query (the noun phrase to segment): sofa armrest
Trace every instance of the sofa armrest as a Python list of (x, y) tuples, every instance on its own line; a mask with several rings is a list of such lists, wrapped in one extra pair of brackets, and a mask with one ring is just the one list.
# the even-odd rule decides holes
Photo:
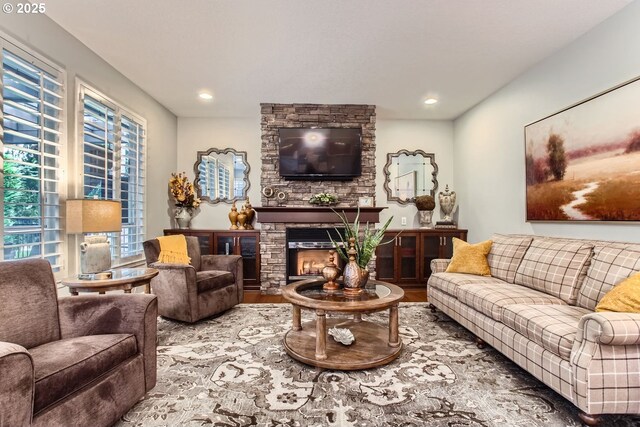
[(608, 345), (633, 345), (640, 344), (640, 313), (597, 312), (588, 314), (582, 317), (579, 323), (576, 340), (580, 341), (584, 339), (601, 344)]
[(431, 270), (432, 274), (434, 273), (438, 273), (445, 272), (448, 266), (451, 261), (451, 259), (433, 259), (430, 263)]
[(154, 277), (151, 282), (151, 291), (158, 296), (159, 311), (160, 315), (186, 322), (195, 322), (198, 318), (198, 295), (196, 279), (197, 279), (195, 268), (190, 265), (162, 263), (154, 263), (148, 266), (159, 270), (158, 276)]
[(238, 297), (238, 303), (243, 302), (243, 286), (244, 282), (243, 271), (243, 260), (241, 255), (201, 255), (201, 267), (202, 271), (213, 270), (229, 271), (233, 273), (237, 289)]
[(17, 344), (0, 341), (0, 425), (7, 426), (30, 426), (32, 417), (34, 393), (34, 366), (31, 356), (25, 348)]
[(114, 295), (89, 295), (65, 297), (59, 299), (59, 313), (61, 333), (62, 338), (104, 334), (116, 334), (120, 333), (131, 334), (135, 336), (139, 353), (143, 355), (145, 374), (145, 384), (147, 392), (156, 385), (156, 348), (158, 303), (156, 295), (140, 294), (116, 294)]

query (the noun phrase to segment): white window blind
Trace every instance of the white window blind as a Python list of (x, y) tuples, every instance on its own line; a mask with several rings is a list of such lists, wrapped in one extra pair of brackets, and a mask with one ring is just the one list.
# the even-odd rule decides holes
[(54, 271), (60, 271), (62, 267), (62, 239), (60, 205), (61, 124), (63, 117), (64, 75), (47, 66), (24, 52), (7, 48), (5, 43), (0, 39), (2, 62), (2, 126), (0, 134), (0, 144), (2, 156), (0, 160), (0, 186), (2, 205), (2, 238), (3, 244), (2, 259), (43, 258), (50, 262)]
[(81, 90), (83, 109), (82, 115), (83, 167), (83, 197), (113, 200), (120, 200), (122, 204), (122, 228), (120, 233), (110, 234), (112, 245), (112, 256), (116, 262), (125, 262), (128, 258), (140, 256), (143, 252), (144, 230), (145, 145), (145, 122), (105, 97), (83, 86)]

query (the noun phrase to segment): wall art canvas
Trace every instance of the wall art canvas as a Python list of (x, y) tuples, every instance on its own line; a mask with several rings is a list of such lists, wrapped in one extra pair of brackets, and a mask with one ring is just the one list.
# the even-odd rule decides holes
[(635, 79), (550, 116), (525, 126), (526, 182), (526, 209), (528, 221), (640, 221), (640, 116), (637, 111), (640, 101), (640, 79)]

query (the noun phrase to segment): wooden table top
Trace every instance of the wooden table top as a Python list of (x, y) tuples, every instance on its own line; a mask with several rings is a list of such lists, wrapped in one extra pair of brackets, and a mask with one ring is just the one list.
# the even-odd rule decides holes
[(353, 297), (346, 297), (341, 288), (336, 291), (323, 291), (322, 286), (326, 281), (313, 278), (289, 284), (282, 289), (282, 296), (291, 303), (306, 308), (330, 311), (345, 312), (375, 311), (384, 309), (398, 303), (404, 296), (404, 291), (398, 286), (385, 282), (370, 279), (360, 295)]
[(123, 269), (112, 270), (113, 278), (97, 280), (90, 280), (80, 279), (76, 276), (69, 277), (62, 280), (62, 284), (71, 288), (81, 288), (85, 289), (94, 288), (112, 287), (122, 285), (133, 285), (131, 286), (146, 284), (160, 272), (156, 269), (152, 268), (125, 268)]

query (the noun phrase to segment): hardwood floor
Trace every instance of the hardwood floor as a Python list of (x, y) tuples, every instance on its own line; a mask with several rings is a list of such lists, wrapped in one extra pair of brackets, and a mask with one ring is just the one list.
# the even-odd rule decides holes
[[(259, 292), (261, 291), (244, 291), (244, 303), (284, 303), (286, 302), (281, 295), (264, 295)], [(426, 302), (427, 300), (426, 290), (423, 288), (404, 288), (405, 294), (402, 302)]]

